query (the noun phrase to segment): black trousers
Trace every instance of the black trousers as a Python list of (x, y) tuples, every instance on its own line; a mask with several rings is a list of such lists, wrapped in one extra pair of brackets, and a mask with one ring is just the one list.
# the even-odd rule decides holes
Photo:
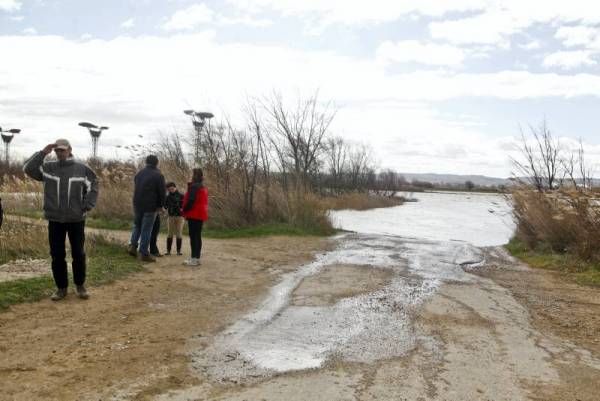
[(200, 257), (202, 246), (202, 240), (201, 236), (203, 225), (203, 221), (201, 220), (188, 219), (188, 228), (190, 240), (191, 250), (191, 257), (199, 259)]
[(64, 223), (49, 221), (48, 228), (50, 251), (52, 259), (52, 271), (54, 280), (57, 288), (68, 288), (68, 278), (66, 258), (65, 240), (67, 235), (71, 246), (72, 266), (75, 285), (83, 285), (86, 277), (86, 256), (84, 248), (85, 238), (85, 221), (72, 223)]
[(151, 254), (158, 254), (159, 252), (157, 245), (158, 236), (160, 231), (160, 214), (157, 214), (156, 218), (153, 225), (150, 239), (150, 243), (149, 250)]

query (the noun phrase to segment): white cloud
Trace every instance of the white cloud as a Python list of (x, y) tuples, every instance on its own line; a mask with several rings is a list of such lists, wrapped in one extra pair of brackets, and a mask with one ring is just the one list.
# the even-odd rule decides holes
[(22, 32), (27, 35), (35, 35), (37, 34), (37, 30), (33, 27), (24, 28)]
[(436, 39), (446, 40), (452, 43), (459, 44), (490, 44), (506, 46), (507, 41), (509, 36), (517, 32), (528, 24), (526, 21), (517, 18), (508, 11), (499, 11), (497, 12), (488, 12), (473, 17), (456, 20), (452, 20), (430, 23), (429, 28), (431, 36)]
[(249, 16), (237, 17), (227, 17), (219, 15), (216, 21), (217, 25), (242, 25), (254, 27), (265, 27), (273, 25), (273, 21), (269, 19), (263, 18), (253, 18)]
[(214, 11), (203, 3), (195, 4), (185, 9), (175, 12), (171, 18), (163, 25), (163, 29), (167, 31), (174, 31), (191, 30), (196, 28), (199, 26), (212, 22), (215, 14)]
[(541, 48), (542, 46), (541, 42), (538, 40), (532, 40), (529, 42), (518, 46), (522, 49), (527, 50), (537, 50)]
[(90, 33), (85, 33), (80, 36), (80, 39), (86, 41), (84, 40), (89, 40), (93, 38), (93, 35), (89, 34)]
[(275, 11), (287, 16), (296, 16), (314, 18), (318, 20), (316, 25), (328, 25), (333, 23), (354, 24), (391, 22), (405, 16), (412, 18), (417, 14), (432, 16), (442, 16), (450, 12), (461, 12), (485, 9), (488, 0), (456, 0), (450, 1), (428, 0), (406, 0), (402, 1), (376, 0), (367, 1), (361, 0), (305, 0), (301, 1), (293, 0), (228, 0), (229, 3), (247, 12), (256, 13), (267, 10)]
[(11, 12), (20, 10), (22, 3), (21, 1), (17, 0), (0, 0), (0, 11), (2, 11)]
[(264, 18), (255, 18), (251, 15), (235, 16), (227, 16), (216, 13), (210, 8), (203, 3), (193, 5), (185, 9), (175, 12), (171, 18), (163, 25), (163, 29), (167, 31), (188, 31), (210, 24), (221, 26), (236, 25), (242, 25), (254, 27), (265, 27), (274, 24), (271, 20)]
[(489, 44), (504, 44), (509, 41), (512, 35), (522, 32), (536, 24), (554, 24), (558, 25), (579, 22), (586, 24), (600, 23), (600, 3), (596, 3), (585, 0), (573, 0), (568, 2), (560, 0), (549, 0), (542, 3), (534, 1), (510, 0), (489, 0), (487, 8), (481, 13), (470, 17), (430, 23), (430, 30), (432, 37), (447, 40), (456, 44), (484, 43)]
[(379, 46), (377, 50), (377, 58), (384, 63), (390, 62), (403, 63), (407, 63), (412, 62), (427, 65), (450, 66), (458, 66), (462, 64), (465, 58), (466, 51), (460, 48), (448, 45), (442, 45), (431, 43), (423, 43), (413, 40), (395, 42), (387, 41)]
[(581, 50), (577, 51), (561, 51), (553, 53), (545, 57), (542, 65), (547, 68), (556, 67), (566, 70), (577, 68), (579, 67), (596, 65), (598, 63), (592, 58), (593, 52), (586, 50)]
[(135, 20), (134, 18), (130, 18), (120, 24), (121, 27), (126, 29), (130, 29), (134, 27), (135, 25)]
[(559, 28), (555, 34), (555, 38), (562, 41), (563, 45), (567, 47), (580, 47), (600, 49), (600, 29), (587, 26), (565, 26)]
[(16, 15), (18, 16), (12, 16), (11, 15), (10, 20), (17, 22), (20, 22), (24, 20), (24, 16), (20, 15)]
[[(13, 62), (0, 64), (0, 82), (4, 82), (0, 114), (13, 125), (23, 129), (22, 144), (30, 137), (26, 150), (34, 150), (59, 134), (75, 141), (78, 147), (88, 148), (87, 139), (76, 124), (83, 119), (112, 127), (103, 139), (103, 152), (115, 152), (113, 145), (135, 143), (138, 133), (146, 134), (175, 127), (183, 131), (190, 124), (181, 111), (186, 108), (207, 108), (219, 116), (226, 110), (235, 119), (245, 92), (251, 95), (269, 93), (274, 87), (292, 97), (300, 87), (307, 91), (319, 88), (324, 99), (331, 99), (343, 109), (336, 122), (336, 130), (358, 138), (369, 138), (379, 145), (389, 138), (413, 133), (421, 135), (429, 128), (457, 143), (465, 145), (474, 156), (480, 149), (467, 146), (467, 141), (478, 137), (479, 128), (471, 122), (431, 116), (428, 103), (466, 97), (517, 99), (590, 95), (600, 98), (600, 76), (589, 74), (564, 75), (509, 71), (488, 74), (450, 73), (433, 71), (387, 75), (385, 66), (377, 61), (345, 57), (328, 51), (310, 51), (277, 46), (263, 46), (237, 43), (219, 44), (211, 32), (160, 37), (120, 37), (110, 40), (69, 40), (54, 36), (0, 36), (0, 54), (11, 53)], [(400, 116), (406, 120), (410, 112), (425, 108), (404, 131)], [(487, 153), (467, 159), (461, 168), (467, 169), (468, 160), (478, 163), (494, 159)], [(424, 107), (404, 107), (407, 113), (397, 114), (398, 104), (424, 103)], [(449, 163), (439, 166), (438, 171), (459, 168)], [(346, 118), (352, 110), (364, 110), (352, 118)], [(393, 101), (393, 106), (382, 105), (382, 100)], [(360, 125), (354, 120), (363, 118)], [(203, 49), (199, 53), (189, 49)]]

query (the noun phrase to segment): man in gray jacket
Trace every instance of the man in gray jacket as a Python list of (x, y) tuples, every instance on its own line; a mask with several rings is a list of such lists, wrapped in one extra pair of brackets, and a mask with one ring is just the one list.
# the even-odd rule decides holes
[[(24, 164), (24, 172), (33, 179), (44, 182), (44, 201), (43, 205), (44, 215), (48, 222), (49, 243), (52, 260), (52, 271), (57, 290), (52, 296), (52, 300), (57, 301), (66, 297), (67, 293), (68, 281), (65, 244), (66, 235), (68, 235), (71, 247), (73, 276), (77, 294), (82, 300), (89, 297), (84, 285), (86, 276), (86, 257), (84, 248), (85, 236), (85, 223), (86, 213), (95, 206), (98, 194), (98, 181), (96, 175), (88, 166), (75, 160), (72, 154), (72, 149), (68, 141), (64, 139), (58, 139), (55, 143), (47, 145), (42, 151), (37, 152)], [(57, 160), (44, 162), (44, 158), (54, 150)]]

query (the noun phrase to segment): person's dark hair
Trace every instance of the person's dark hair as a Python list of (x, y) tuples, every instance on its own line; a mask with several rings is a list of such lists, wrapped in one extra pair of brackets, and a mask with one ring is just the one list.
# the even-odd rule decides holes
[(176, 186), (175, 182), (170, 181), (172, 182), (167, 182), (166, 184), (166, 188), (175, 187), (176, 187)]
[(192, 183), (195, 184), (202, 184), (203, 182), (203, 170), (200, 168), (194, 168), (192, 171)]
[(145, 160), (147, 165), (154, 167), (156, 167), (157, 166), (159, 161), (158, 160), (157, 156), (153, 155), (148, 155)]

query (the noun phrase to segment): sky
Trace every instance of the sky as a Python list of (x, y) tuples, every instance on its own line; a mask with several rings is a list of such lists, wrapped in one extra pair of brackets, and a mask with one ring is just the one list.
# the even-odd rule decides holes
[(218, 120), (226, 117), (241, 124), (241, 110), (246, 98), (280, 91), (287, 100), (319, 91), (320, 100), (331, 102), (338, 111), (330, 131), (352, 142), (370, 144), (379, 167), (414, 173), (479, 174), (501, 177), (511, 176), (510, 156), (515, 154), (521, 131), (544, 120), (568, 150), (583, 141), (589, 165), (600, 165), (600, 3), (587, 0), (307, 0), (223, 0), (219, 1), (157, 0), (0, 0), (0, 127), (23, 129), (13, 142), (11, 154), (24, 157), (62, 136), (72, 141), (75, 155), (87, 157), (91, 150), (89, 134), (76, 123), (86, 121), (111, 127), (100, 138), (100, 154), (107, 157), (128, 157), (126, 151), (117, 147), (156, 139), (162, 134), (188, 131), (192, 125), (182, 111), (189, 108), (212, 112)]

